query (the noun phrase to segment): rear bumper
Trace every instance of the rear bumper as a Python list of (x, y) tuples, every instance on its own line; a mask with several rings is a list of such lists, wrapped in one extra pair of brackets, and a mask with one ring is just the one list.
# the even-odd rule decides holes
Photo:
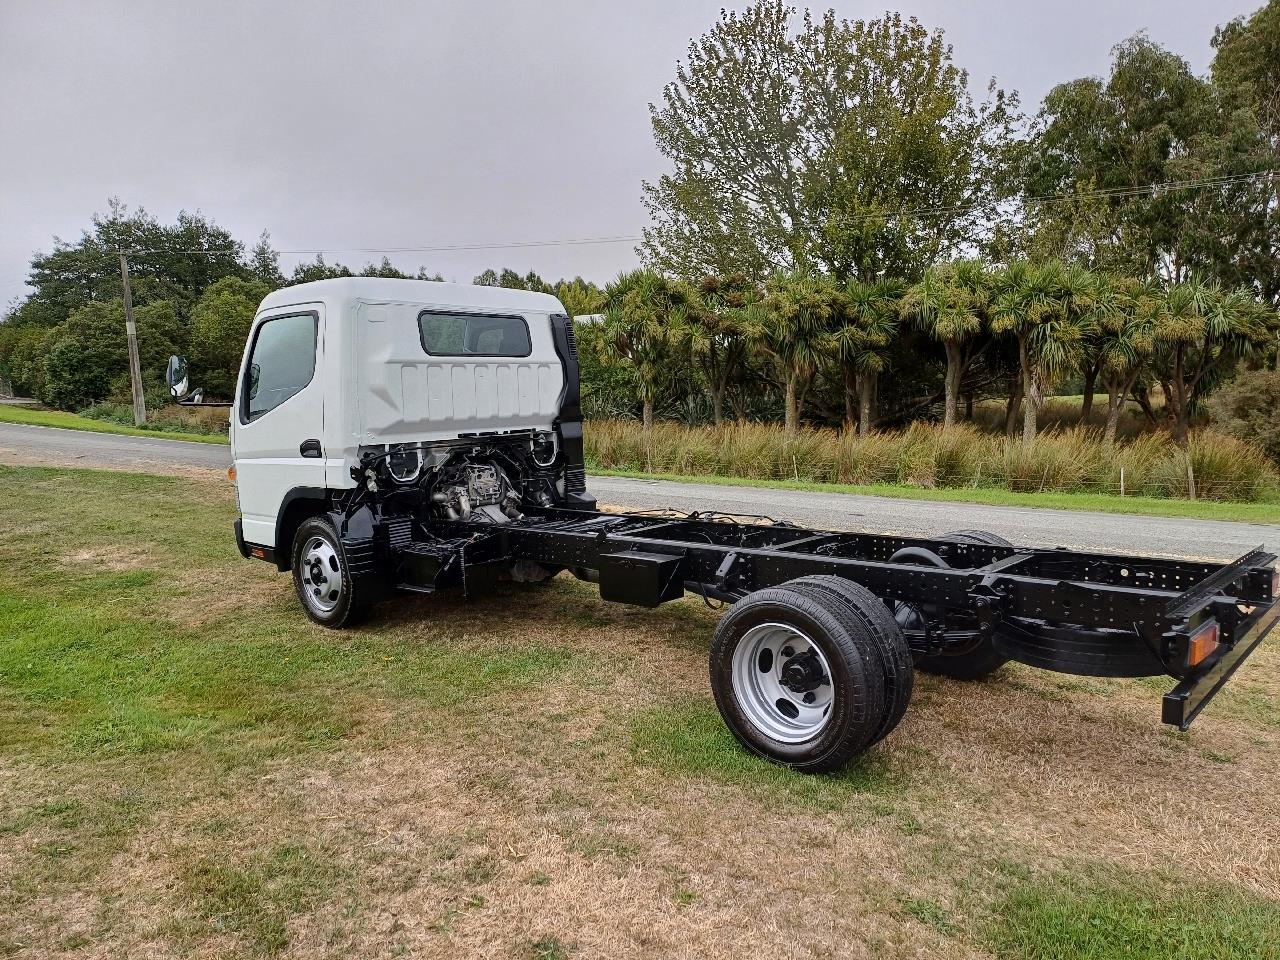
[(1241, 626), (1239, 637), (1232, 646), (1223, 650), (1194, 674), (1181, 682), (1163, 698), (1162, 721), (1185, 731), (1204, 707), (1221, 689), (1240, 665), (1251, 655), (1280, 620), (1280, 601), (1274, 601), (1269, 606), (1258, 608)]

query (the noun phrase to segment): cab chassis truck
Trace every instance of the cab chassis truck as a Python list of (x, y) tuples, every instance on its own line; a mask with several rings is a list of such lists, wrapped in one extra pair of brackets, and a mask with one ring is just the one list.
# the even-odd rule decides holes
[(532, 292), (407, 280), (349, 278), (297, 285), (268, 295), (254, 319), (229, 420), (239, 511), (234, 530), (240, 553), (291, 572), (301, 606), (310, 619), (331, 629), (354, 625), (375, 600), (397, 591), (487, 590), (500, 578), (535, 584), (563, 572), (597, 583), (602, 599), (651, 608), (689, 593), (728, 607), (713, 635), (709, 661), (711, 690), (727, 727), (748, 750), (801, 772), (831, 772), (894, 730), (909, 704), (916, 669), (964, 680), (982, 678), (1010, 660), (1068, 674), (1115, 677), (1168, 675), (1175, 683), (1163, 699), (1161, 720), (1184, 731), (1280, 619), (1274, 556), (1259, 547), (1230, 564), (1019, 546), (977, 529), (930, 538), (814, 530), (767, 518), (705, 513), (601, 512), (586, 488), (574, 324), (556, 298)]

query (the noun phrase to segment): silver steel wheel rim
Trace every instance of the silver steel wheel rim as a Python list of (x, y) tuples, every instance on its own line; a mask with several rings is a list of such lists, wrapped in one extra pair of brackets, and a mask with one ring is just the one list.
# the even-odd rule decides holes
[[(746, 719), (762, 733), (779, 742), (792, 744), (806, 742), (818, 736), (829, 723), (834, 691), (829, 664), (822, 650), (795, 627), (778, 623), (763, 623), (748, 629), (735, 648), (732, 660), (732, 684), (735, 696)], [(797, 667), (787, 668), (792, 662), (804, 663), (807, 682), (801, 685), (809, 689), (793, 689), (783, 678), (794, 683)]]
[(304, 599), (311, 609), (322, 614), (328, 614), (336, 608), (342, 599), (343, 583), (340, 558), (334, 546), (326, 539), (320, 536), (314, 536), (308, 539), (301, 554), (301, 578)]

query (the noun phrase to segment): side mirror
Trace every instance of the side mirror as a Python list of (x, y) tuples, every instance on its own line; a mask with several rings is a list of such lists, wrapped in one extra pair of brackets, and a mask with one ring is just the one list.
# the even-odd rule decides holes
[(176, 399), (180, 399), (186, 395), (189, 387), (188, 378), (188, 367), (186, 359), (180, 356), (171, 356), (168, 362), (166, 374), (166, 382), (169, 387), (172, 396)]

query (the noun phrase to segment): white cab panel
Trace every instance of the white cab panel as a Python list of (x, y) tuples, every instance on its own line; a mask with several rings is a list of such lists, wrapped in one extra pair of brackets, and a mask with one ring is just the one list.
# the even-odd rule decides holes
[(548, 313), (519, 312), (529, 327), (530, 354), (526, 357), (435, 356), (428, 354), (422, 343), (418, 318), (430, 305), (406, 303), (363, 303), (356, 312), (361, 444), (376, 444), (434, 440), (474, 432), (549, 427), (557, 414), (564, 381), (563, 367), (554, 349)]

